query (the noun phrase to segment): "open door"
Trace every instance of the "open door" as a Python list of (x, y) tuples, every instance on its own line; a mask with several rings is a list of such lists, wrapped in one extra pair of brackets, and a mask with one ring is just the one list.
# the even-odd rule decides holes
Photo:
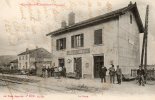
[(99, 78), (99, 72), (101, 68), (104, 64), (104, 56), (94, 56), (94, 78)]
[(79, 73), (79, 76), (81, 79), (82, 75), (82, 61), (81, 57), (77, 58), (74, 58), (74, 71)]

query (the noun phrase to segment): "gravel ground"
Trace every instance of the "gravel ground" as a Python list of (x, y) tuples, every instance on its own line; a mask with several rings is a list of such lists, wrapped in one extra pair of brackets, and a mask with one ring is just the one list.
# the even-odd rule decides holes
[(19, 77), (31, 79), (35, 80), (39, 80), (39, 81), (31, 83), (16, 84), (14, 83), (0, 82), (0, 94), (4, 93), (20, 94), (24, 95), (27, 94), (34, 94), (47, 96), (50, 95), (64, 95), (75, 96), (79, 98), (86, 98), (96, 96), (111, 96), (109, 97), (116, 96), (122, 96), (120, 97), (127, 96), (136, 96), (138, 95), (139, 97), (146, 96), (154, 96), (155, 92), (155, 81), (148, 81), (146, 85), (144, 86), (138, 86), (137, 82), (136, 81), (126, 82), (122, 82), (122, 84), (121, 85), (115, 84), (110, 84), (109, 82), (105, 83), (100, 83), (100, 80), (98, 79), (84, 79), (76, 80), (78, 79), (60, 78), (62, 79), (48, 78), (44, 79), (44, 78), (33, 76), (12, 76), (15, 77)]

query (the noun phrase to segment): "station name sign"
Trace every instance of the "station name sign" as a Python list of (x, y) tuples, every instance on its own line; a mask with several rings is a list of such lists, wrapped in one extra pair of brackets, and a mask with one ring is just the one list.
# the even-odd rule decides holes
[(72, 55), (83, 54), (90, 53), (90, 49), (89, 48), (85, 49), (75, 50), (67, 51), (67, 55)]

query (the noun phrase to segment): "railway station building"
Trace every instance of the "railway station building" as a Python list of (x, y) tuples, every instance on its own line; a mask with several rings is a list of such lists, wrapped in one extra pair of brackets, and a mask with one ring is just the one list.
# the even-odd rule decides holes
[(114, 63), (115, 69), (118, 64), (122, 70), (123, 75), (124, 74), (129, 74), (131, 73), (131, 69), (138, 68), (138, 67), (140, 63), (140, 44), (139, 33), (143, 33), (144, 29), (136, 3), (132, 4), (130, 4), (120, 9), (92, 18), (76, 23), (75, 22), (75, 13), (71, 12), (68, 17), (68, 25), (64, 20), (61, 24), (61, 28), (47, 34), (47, 36), (51, 36), (51, 42), (52, 62), (56, 65), (54, 66), (59, 66), (66, 67), (66, 72), (69, 73), (74, 73), (78, 69), (80, 72), (80, 77), (83, 78), (98, 78), (99, 76), (99, 71), (102, 66), (106, 66), (108, 68), (112, 66), (110, 65)]

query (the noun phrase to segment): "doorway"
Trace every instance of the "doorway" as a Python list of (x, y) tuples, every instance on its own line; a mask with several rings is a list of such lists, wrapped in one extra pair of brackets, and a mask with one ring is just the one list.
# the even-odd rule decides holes
[(101, 68), (104, 64), (104, 56), (94, 56), (94, 78), (99, 78), (99, 72)]
[(82, 58), (80, 57), (76, 58), (74, 58), (74, 72), (78, 72), (79, 76), (80, 79), (82, 76)]
[(60, 67), (64, 68), (65, 64), (65, 62), (64, 58), (60, 58), (62, 59), (58, 59), (59, 64), (59, 68)]

